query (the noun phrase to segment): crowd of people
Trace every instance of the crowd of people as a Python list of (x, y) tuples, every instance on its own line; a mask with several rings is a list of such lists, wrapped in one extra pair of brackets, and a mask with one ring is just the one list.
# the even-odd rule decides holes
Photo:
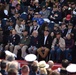
[[(60, 67), (56, 69), (57, 68), (53, 69), (54, 65), (54, 62), (51, 60), (50, 60), (46, 63), (44, 60), (40, 61), (36, 60), (37, 56), (36, 58), (36, 55), (32, 54), (28, 54), (25, 58), (25, 59), (28, 63), (24, 65), (23, 64), (21, 68), (20, 65), (15, 59), (13, 56), (6, 56), (5, 60), (0, 60), (0, 75), (76, 75), (76, 64), (74, 64), (70, 63), (67, 59), (62, 60), (61, 66)], [(32, 57), (32, 59), (27, 59), (31, 57)]]
[[(6, 57), (6, 51), (10, 51), (12, 53), (16, 55), (16, 59), (25, 60), (25, 56), (26, 56), (29, 54), (33, 54), (37, 56), (37, 60), (40, 61), (44, 60), (44, 61), (48, 62), (50, 60), (57, 63), (63, 62), (61, 61), (65, 59), (71, 62), (73, 62), (74, 59), (75, 61), (76, 50), (75, 52), (76, 44), (76, 3), (74, 2), (69, 2), (66, 0), (56, 0), (58, 1), (52, 0), (0, 0), (0, 57), (1, 59), (5, 59)], [(28, 66), (26, 64), (24, 67), (23, 65), (21, 72), (28, 72), (30, 71)], [(47, 73), (46, 69), (40, 69), (41, 73), (46, 73), (47, 75)], [(36, 72), (38, 72), (38, 67), (33, 65), (34, 66), (33, 70)], [(8, 75), (10, 75), (9, 73), (14, 72), (16, 72), (16, 70), (12, 69), (8, 71), (8, 73)], [(3, 62), (5, 66), (5, 62), (4, 61), (0, 61)], [(24, 75), (29, 75), (27, 74), (21, 74)], [(58, 75), (60, 74), (55, 74)], [(12, 65), (11, 67), (13, 67)], [(52, 72), (51, 70), (50, 72)], [(39, 74), (41, 75), (43, 74)], [(30, 58), (31, 60), (31, 57)]]

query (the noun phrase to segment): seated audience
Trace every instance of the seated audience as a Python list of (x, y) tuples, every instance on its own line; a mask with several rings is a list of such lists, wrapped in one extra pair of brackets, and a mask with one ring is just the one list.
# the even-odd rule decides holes
[(65, 41), (66, 46), (65, 44), (66, 50), (66, 59), (69, 59), (67, 60), (72, 61), (72, 53), (74, 46), (74, 39), (73, 39), (71, 34), (69, 34), (71, 33), (67, 34)]
[(30, 47), (28, 49), (29, 53), (31, 53), (36, 54), (38, 46), (39, 36), (38, 35), (38, 31), (33, 31), (32, 34), (30, 41)]
[(11, 50), (9, 51), (13, 52), (14, 46), (19, 44), (20, 42), (20, 37), (16, 32), (15, 30), (12, 30), (12, 34), (9, 35), (8, 39), (8, 43), (5, 47), (5, 50)]
[(54, 61), (59, 62), (60, 61), (61, 53), (62, 51), (64, 54), (65, 48), (65, 40), (61, 37), (61, 33), (59, 32), (56, 33), (56, 38), (53, 39), (55, 40), (53, 40), (51, 48), (52, 48), (50, 52), (51, 52), (51, 59)]
[(20, 39), (20, 44), (19, 45), (15, 45), (15, 47), (13, 53), (17, 55), (19, 49), (21, 49), (21, 53), (22, 51), (21, 56), (23, 59), (25, 57), (27, 53), (26, 54), (26, 49), (27, 49), (30, 43), (30, 37), (28, 35), (28, 31), (24, 30), (26, 31), (23, 31), (23, 35), (21, 41)]
[[(49, 29), (45, 29), (47, 30), (44, 30), (44, 35), (42, 35), (39, 41), (39, 47), (37, 51), (40, 57), (44, 60), (45, 60), (45, 59), (48, 55), (50, 48), (50, 39), (51, 41), (49, 34)], [(40, 58), (39, 57), (39, 59), (40, 59)]]

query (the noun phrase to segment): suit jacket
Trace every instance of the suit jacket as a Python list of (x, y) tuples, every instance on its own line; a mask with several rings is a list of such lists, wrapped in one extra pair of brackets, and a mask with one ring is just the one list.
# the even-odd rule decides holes
[[(64, 33), (65, 37), (68, 31), (68, 29), (65, 29)], [(75, 34), (75, 30), (73, 29), (72, 28), (71, 33)]]
[(31, 36), (30, 42), (30, 46), (36, 46), (38, 49), (39, 45), (38, 46), (39, 43), (39, 37), (35, 37)]
[(14, 35), (10, 35), (8, 38), (8, 42), (13, 44), (14, 45), (18, 45), (20, 41), (20, 36), (16, 34), (17, 35), (12, 36)]
[[(74, 28), (73, 30), (72, 28), (71, 33), (74, 34), (73, 39), (76, 40), (76, 30)], [(68, 31), (68, 29), (65, 29), (64, 34), (65, 37)]]
[[(60, 36), (59, 42), (59, 46), (61, 50), (65, 50), (65, 40), (61, 37)], [(56, 44), (57, 38), (53, 38), (55, 39), (53, 40), (51, 48), (55, 48)]]
[(44, 35), (40, 37), (39, 44), (40, 47), (46, 47), (50, 49), (51, 49), (51, 39), (49, 35), (48, 35), (44, 46), (44, 39), (45, 39)]

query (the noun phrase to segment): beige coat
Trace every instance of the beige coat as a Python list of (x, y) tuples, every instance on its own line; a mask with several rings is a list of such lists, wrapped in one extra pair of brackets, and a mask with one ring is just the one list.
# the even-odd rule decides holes
[[(61, 50), (65, 50), (65, 40), (61, 37), (60, 36), (59, 45), (59, 46)], [(58, 39), (55, 38), (52, 43), (51, 49), (52, 48), (54, 48), (56, 43), (56, 40)]]

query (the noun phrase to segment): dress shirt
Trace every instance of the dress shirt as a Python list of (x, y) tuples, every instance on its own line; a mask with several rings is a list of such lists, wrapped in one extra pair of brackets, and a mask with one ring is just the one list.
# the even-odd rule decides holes
[(45, 45), (47, 37), (48, 36), (44, 36), (44, 45)]

